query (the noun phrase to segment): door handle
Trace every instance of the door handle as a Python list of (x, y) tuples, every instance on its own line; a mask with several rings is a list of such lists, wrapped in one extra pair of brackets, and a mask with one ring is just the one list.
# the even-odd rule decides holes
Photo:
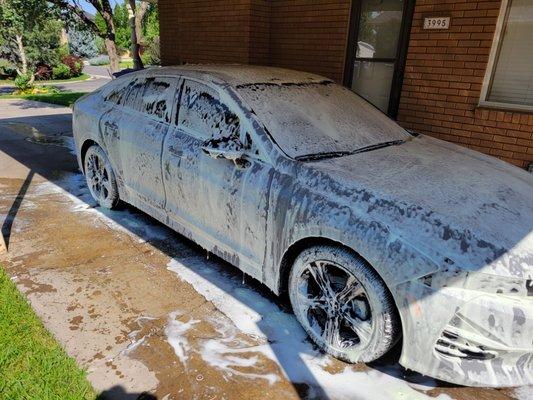
[(182, 148), (178, 148), (172, 145), (171, 144), (168, 148), (169, 153), (173, 156), (175, 157), (179, 157), (179, 158), (183, 157), (183, 150)]
[(113, 122), (106, 121), (104, 124), (104, 133), (107, 135), (117, 136), (118, 130), (118, 125), (115, 123), (111, 123)]

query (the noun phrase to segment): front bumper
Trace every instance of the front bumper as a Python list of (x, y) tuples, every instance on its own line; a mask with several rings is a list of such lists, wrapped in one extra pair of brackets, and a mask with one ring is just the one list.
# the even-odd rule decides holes
[(403, 304), (398, 304), (404, 329), (404, 343), (400, 363), (405, 367), (435, 378), (461, 385), (491, 387), (512, 387), (533, 384), (533, 297), (517, 297), (489, 294), (478, 291), (447, 287), (436, 290), (418, 282), (409, 282), (396, 288), (397, 299), (403, 299)]

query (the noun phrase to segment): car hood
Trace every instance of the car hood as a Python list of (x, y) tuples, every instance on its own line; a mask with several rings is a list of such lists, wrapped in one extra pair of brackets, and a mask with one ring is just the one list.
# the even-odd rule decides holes
[(502, 161), (459, 146), (426, 136), (420, 136), (400, 145), (338, 158), (305, 163), (307, 180), (311, 178), (324, 192), (336, 197), (335, 201), (349, 205), (355, 212), (385, 224), (391, 232), (429, 256), (439, 254), (438, 258), (447, 257), (463, 268), (474, 270), (484, 268), (485, 272), (529, 279), (533, 279), (533, 175)]

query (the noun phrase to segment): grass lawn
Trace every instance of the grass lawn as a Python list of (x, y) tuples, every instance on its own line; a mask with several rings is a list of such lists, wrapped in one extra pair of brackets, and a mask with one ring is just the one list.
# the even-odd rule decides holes
[(23, 99), (43, 102), (65, 106), (70, 107), (75, 101), (86, 93), (82, 92), (62, 92), (60, 93), (39, 94), (25, 95), (14, 95), (8, 94), (4, 95), (0, 95), (0, 99)]
[(121, 61), (119, 64), (119, 68), (122, 69), (133, 68), (133, 61)]
[[(84, 81), (90, 78), (91, 77), (87, 74), (84, 73), (78, 77), (70, 78), (71, 79), (57, 80), (49, 80), (36, 81), (34, 82), (38, 85), (45, 84), (53, 84), (66, 83), (80, 81)], [(0, 82), (0, 86), (14, 86), (14, 80), (10, 79), (6, 80), (7, 79), (1, 79)]]
[(73, 359), (67, 356), (54, 339), (46, 330), (25, 299), (0, 267), (0, 399), (19, 400), (33, 399), (46, 400), (94, 400), (97, 396), (85, 377), (85, 372), (78, 367)]

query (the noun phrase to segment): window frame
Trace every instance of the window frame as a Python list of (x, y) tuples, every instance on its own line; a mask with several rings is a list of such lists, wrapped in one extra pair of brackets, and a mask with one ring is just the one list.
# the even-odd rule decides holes
[[(236, 114), (240, 121), (241, 127), (239, 138), (244, 143), (246, 132), (249, 132), (252, 140), (252, 148), (256, 148), (257, 152), (252, 151), (248, 151), (247, 154), (251, 159), (272, 164), (271, 158), (268, 156), (260, 137), (261, 134), (254, 129), (254, 125), (247, 114), (231, 95), (227, 96), (229, 101), (225, 102), (226, 106)], [(188, 80), (204, 86), (214, 91), (219, 96), (219, 101), (223, 102), (224, 95), (230, 89), (226, 87), (211, 83), (195, 77), (182, 75), (178, 86), (181, 91), (179, 97), (180, 101), (174, 114), (178, 117), (174, 122), (172, 126), (199, 141), (203, 143), (204, 139), (199, 137), (194, 131), (185, 127), (178, 122), (182, 111), (181, 103), (184, 95), (184, 90)]]
[(505, 23), (507, 20), (511, 9), (510, 5), (512, 4), (510, 0), (502, 0), (493, 40), (485, 74), (482, 85), (478, 107), (499, 109), (504, 110), (522, 112), (533, 112), (533, 105), (524, 105), (491, 101), (488, 100), (489, 89), (492, 85), (499, 56), (503, 42), (503, 38)]
[(218, 97), (217, 101), (221, 101), (221, 95), (219, 90), (213, 86), (209, 85), (202, 81), (196, 79), (192, 79), (184, 76), (180, 86), (179, 103), (177, 106), (179, 110), (178, 117), (174, 124), (179, 130), (181, 130), (189, 135), (202, 142), (208, 140), (211, 134), (209, 133), (207, 138), (204, 138), (201, 132), (197, 132), (196, 130), (183, 125), (180, 121), (181, 114), (182, 110), (182, 106), (183, 98), (186, 86), (188, 81), (195, 82), (195, 83), (206, 87), (212, 90)]
[[(130, 77), (119, 84), (116, 85), (107, 92), (102, 94), (104, 102), (110, 103), (111, 107), (119, 108), (125, 112), (142, 115), (144, 117), (165, 124), (171, 124), (173, 120), (173, 116), (176, 110), (176, 106), (174, 103), (175, 92), (180, 87), (181, 81), (181, 77), (178, 77), (166, 74), (165, 75), (145, 74), (146, 75)], [(164, 119), (148, 113), (143, 110), (138, 110), (125, 104), (128, 96), (123, 96), (121, 104), (118, 103), (108, 98), (113, 94), (125, 89), (136, 79), (140, 79), (144, 80), (151, 79), (168, 79), (170, 82), (169, 92), (167, 100), (171, 106), (170, 113), (170, 121), (166, 121)]]

